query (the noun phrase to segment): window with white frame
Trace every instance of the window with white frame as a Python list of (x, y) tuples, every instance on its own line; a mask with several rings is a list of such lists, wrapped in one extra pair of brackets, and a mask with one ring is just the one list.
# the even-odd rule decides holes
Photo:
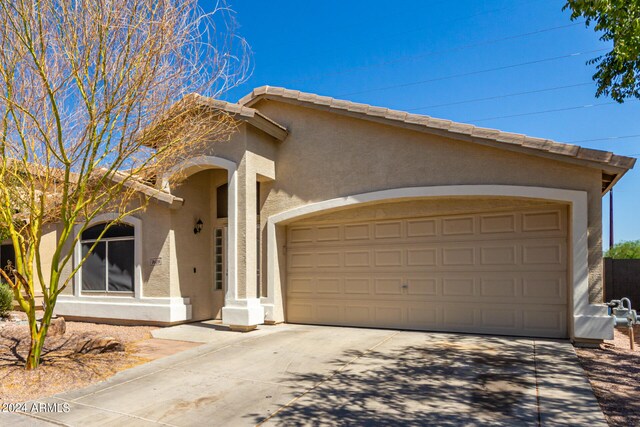
[(81, 270), (81, 291), (89, 293), (133, 293), (135, 282), (135, 239), (134, 226), (122, 223), (112, 225), (104, 234), (100, 241), (96, 241), (108, 225), (104, 223), (90, 227), (83, 232), (81, 238), (81, 249), (83, 258), (89, 254)]

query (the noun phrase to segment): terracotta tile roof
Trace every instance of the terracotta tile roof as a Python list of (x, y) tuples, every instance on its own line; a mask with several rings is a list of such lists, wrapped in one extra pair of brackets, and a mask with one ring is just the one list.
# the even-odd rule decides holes
[(387, 121), (391, 124), (400, 124), (420, 127), (432, 131), (444, 131), (454, 137), (495, 142), (548, 154), (558, 158), (564, 158), (596, 164), (611, 168), (627, 170), (632, 168), (636, 162), (635, 158), (617, 155), (610, 152), (587, 148), (569, 144), (556, 142), (548, 139), (535, 138), (520, 134), (505, 132), (494, 129), (478, 127), (468, 124), (461, 123), (379, 107), (308, 93), (278, 87), (264, 86), (255, 89), (237, 102), (241, 108), (248, 108), (263, 98), (278, 99), (287, 102), (301, 103), (333, 110), (362, 115), (366, 118)]
[[(200, 103), (209, 106), (218, 110), (224, 111), (232, 115), (237, 118), (246, 120), (252, 124), (270, 133), (275, 137), (279, 139), (284, 139), (288, 132), (286, 128), (263, 114), (258, 110), (236, 103), (232, 103), (196, 94), (190, 95), (195, 98)], [(260, 122), (256, 121), (259, 120), (272, 129), (265, 128)]]

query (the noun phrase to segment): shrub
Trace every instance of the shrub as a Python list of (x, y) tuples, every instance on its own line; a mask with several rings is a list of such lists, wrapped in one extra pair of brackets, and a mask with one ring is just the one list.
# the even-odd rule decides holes
[(640, 259), (640, 239), (635, 241), (624, 241), (616, 244), (612, 247), (606, 252), (605, 257), (609, 258), (618, 259)]
[(9, 286), (5, 283), (0, 283), (0, 317), (4, 317), (12, 310), (13, 306), (13, 296), (14, 298), (13, 292)]

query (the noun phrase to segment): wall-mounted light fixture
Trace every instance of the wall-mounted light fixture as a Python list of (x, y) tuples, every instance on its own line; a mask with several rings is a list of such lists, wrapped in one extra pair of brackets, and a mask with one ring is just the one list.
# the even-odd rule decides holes
[(197, 234), (201, 232), (203, 227), (203, 223), (201, 219), (198, 219), (194, 227), (194, 234)]

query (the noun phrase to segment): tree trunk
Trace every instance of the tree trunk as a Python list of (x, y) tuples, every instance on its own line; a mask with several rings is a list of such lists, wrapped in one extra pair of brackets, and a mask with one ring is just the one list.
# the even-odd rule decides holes
[(39, 333), (31, 337), (31, 344), (30, 349), (25, 366), (26, 370), (34, 370), (40, 365), (42, 348), (44, 343), (43, 335)]
[(39, 329), (37, 326), (37, 322), (31, 330), (31, 341), (29, 355), (28, 353), (25, 369), (28, 370), (33, 370), (39, 367), (41, 360), (41, 355), (48, 329), (51, 321), (52, 311), (47, 307), (43, 315)]

